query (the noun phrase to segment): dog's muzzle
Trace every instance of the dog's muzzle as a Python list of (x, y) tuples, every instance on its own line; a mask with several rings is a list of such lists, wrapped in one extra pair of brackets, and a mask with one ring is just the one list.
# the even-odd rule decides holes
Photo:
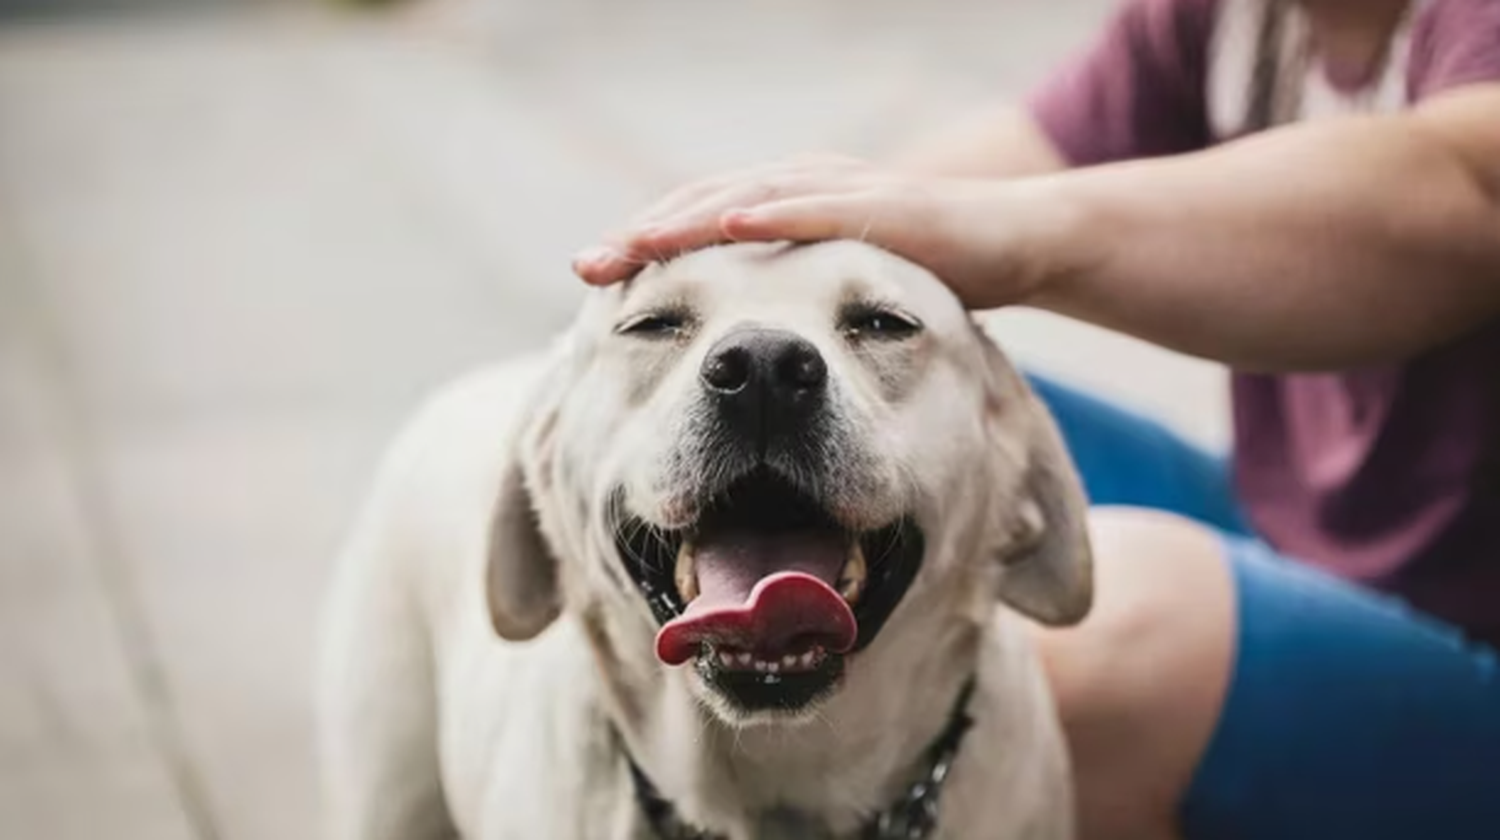
[(693, 501), (694, 522), (672, 531), (652, 528), (619, 506), (615, 535), (619, 553), (661, 625), (656, 642), (657, 658), (669, 667), (692, 663), (705, 682), (740, 709), (794, 711), (831, 690), (843, 673), (843, 658), (869, 644), (904, 595), (922, 562), (923, 538), (911, 517), (904, 515), (873, 529), (842, 521), (830, 511), (828, 492), (849, 492), (849, 487), (832, 487), (841, 457), (854, 457), (837, 446), (827, 365), (814, 344), (786, 330), (743, 326), (720, 339), (706, 354), (698, 375), (706, 411), (697, 476), (714, 478)]

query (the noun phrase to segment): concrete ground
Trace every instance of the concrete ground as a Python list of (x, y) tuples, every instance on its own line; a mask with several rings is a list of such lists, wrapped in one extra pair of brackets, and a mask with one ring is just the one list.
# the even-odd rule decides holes
[[(564, 325), (581, 290), (567, 272), (567, 255), (648, 197), (685, 176), (807, 148), (874, 154), (976, 100), (1017, 96), (1081, 40), (1106, 9), (1104, 0), (865, 0), (769, 0), (748, 5), (661, 0), (435, 0), (437, 4), (374, 19), (264, 5), (0, 23), (0, 837), (49, 840), (280, 840), (313, 836), (317, 819), (307, 690), (315, 617), (329, 561), (382, 442), (425, 390), (471, 365), (533, 347)], [(1200, 440), (1222, 440), (1221, 376), (1212, 368), (1039, 314), (1004, 315), (1016, 355), (1164, 415)]]

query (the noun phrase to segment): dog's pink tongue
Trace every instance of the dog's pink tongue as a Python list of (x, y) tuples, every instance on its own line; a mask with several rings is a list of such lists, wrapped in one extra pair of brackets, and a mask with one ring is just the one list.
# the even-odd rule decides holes
[(797, 532), (771, 535), (724, 535), (698, 545), (695, 556), (699, 593), (682, 614), (662, 627), (656, 641), (657, 656), (667, 665), (681, 665), (699, 653), (703, 644), (760, 654), (766, 658), (807, 650), (817, 645), (832, 653), (844, 653), (854, 646), (858, 628), (850, 606), (833, 588), (846, 558), (842, 535)]

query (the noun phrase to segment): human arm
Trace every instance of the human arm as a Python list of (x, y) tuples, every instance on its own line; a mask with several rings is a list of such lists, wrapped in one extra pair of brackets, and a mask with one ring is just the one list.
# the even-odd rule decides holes
[(1036, 185), (1036, 201), (1056, 202), (1066, 220), (1047, 248), (1060, 254), (1045, 280), (1035, 283), (1025, 302), (1129, 333), (1153, 342), (1246, 369), (1328, 369), (1402, 358), (1453, 338), (1500, 313), (1500, 83), (1455, 90), (1400, 116), (1348, 120), (1289, 127), (1198, 154), (1096, 168)]
[[(787, 164), (728, 179), (683, 207), (625, 235), (616, 248), (647, 254), (670, 253), (724, 240), (865, 238), (930, 267), (976, 309), (1022, 302), (1077, 317), (1175, 349), (1248, 369), (1324, 369), (1399, 358), (1448, 340), (1500, 312), (1500, 83), (1455, 88), (1402, 115), (1346, 119), (1287, 127), (1204, 152), (1103, 166), (1010, 181), (929, 178), (843, 161)], [(578, 265), (587, 280), (608, 281), (623, 267), (608, 256)]]

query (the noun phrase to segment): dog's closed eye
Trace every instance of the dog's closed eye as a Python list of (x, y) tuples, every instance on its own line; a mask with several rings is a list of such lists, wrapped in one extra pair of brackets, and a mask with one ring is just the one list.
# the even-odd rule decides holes
[(668, 308), (636, 314), (627, 318), (615, 327), (616, 334), (633, 336), (643, 338), (675, 338), (687, 331), (691, 324), (689, 313), (684, 309)]
[(922, 331), (922, 324), (913, 316), (907, 315), (887, 306), (865, 303), (850, 305), (841, 313), (839, 327), (844, 336), (851, 341), (872, 340), (882, 340), (895, 341), (909, 338)]

